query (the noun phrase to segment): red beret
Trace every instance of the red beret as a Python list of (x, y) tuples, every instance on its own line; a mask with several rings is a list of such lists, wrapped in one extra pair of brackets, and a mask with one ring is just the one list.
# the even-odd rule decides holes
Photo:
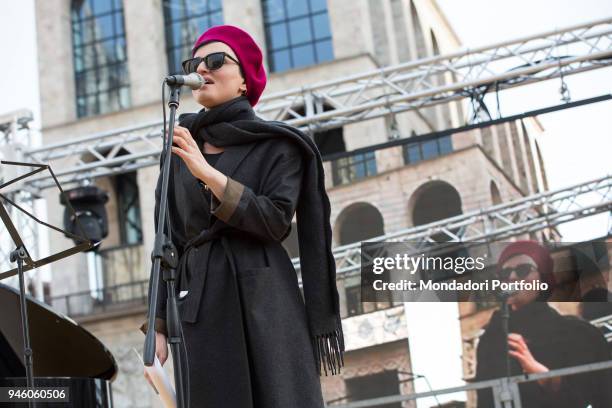
[(264, 69), (262, 53), (260, 48), (249, 34), (240, 28), (230, 25), (214, 26), (205, 31), (197, 40), (192, 50), (192, 57), (194, 56), (197, 49), (201, 46), (209, 42), (218, 41), (225, 43), (233, 50), (240, 62), (245, 79), (247, 90), (247, 97), (252, 107), (255, 106), (264, 90), (266, 83), (266, 74)]
[(526, 255), (533, 259), (537, 265), (538, 271), (542, 279), (552, 287), (555, 283), (555, 279), (553, 271), (553, 261), (548, 250), (536, 241), (528, 240), (514, 242), (505, 247), (498, 260), (498, 266), (501, 268), (504, 263), (509, 259), (517, 255)]

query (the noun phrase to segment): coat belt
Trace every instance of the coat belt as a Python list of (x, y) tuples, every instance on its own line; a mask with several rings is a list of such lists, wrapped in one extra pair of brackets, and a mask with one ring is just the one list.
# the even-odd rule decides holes
[[(189, 320), (194, 319), (197, 314), (197, 308), (199, 303), (200, 297), (203, 292), (206, 274), (208, 273), (208, 259), (211, 246), (206, 244), (220, 238), (227, 258), (234, 277), (236, 276), (236, 268), (232, 252), (226, 235), (219, 228), (212, 228), (203, 230), (200, 234), (190, 239), (185, 245), (178, 266), (177, 274), (179, 282), (179, 290), (188, 290), (191, 292), (188, 296), (191, 300), (192, 307), (185, 311), (188, 316), (184, 316)], [(188, 271), (187, 262), (191, 249), (202, 246), (205, 252), (202, 258), (205, 263), (204, 267), (196, 273), (193, 271)], [(194, 297), (197, 302), (192, 304)]]

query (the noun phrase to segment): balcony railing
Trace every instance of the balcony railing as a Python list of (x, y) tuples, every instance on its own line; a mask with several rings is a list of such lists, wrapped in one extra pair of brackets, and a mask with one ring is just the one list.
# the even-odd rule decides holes
[(361, 286), (354, 286), (345, 289), (347, 310), (346, 315), (341, 317), (346, 318), (374, 312), (376, 311), (388, 309), (396, 306), (389, 295), (387, 300), (383, 299), (377, 302), (361, 302)]
[(404, 306), (400, 305), (359, 315), (351, 316), (343, 319), (343, 325), (345, 342), (345, 346), (347, 351), (362, 349), (382, 344), (394, 342), (401, 339), (406, 339), (408, 335)]
[(92, 290), (84, 291), (50, 298), (49, 304), (57, 311), (65, 314), (73, 318), (110, 312), (128, 311), (133, 308), (147, 304), (148, 286), (149, 280), (144, 280)]
[(96, 276), (100, 276), (102, 280), (98, 286), (115, 286), (127, 283), (136, 282), (143, 280), (148, 279), (149, 273), (145, 266), (150, 264), (144, 254), (144, 246), (140, 243), (126, 244), (118, 246), (105, 248), (101, 248), (96, 255)]

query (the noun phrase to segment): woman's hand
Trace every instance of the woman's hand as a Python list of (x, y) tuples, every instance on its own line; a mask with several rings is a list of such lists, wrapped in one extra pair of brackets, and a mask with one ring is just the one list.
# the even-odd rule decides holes
[[(526, 374), (542, 373), (550, 371), (549, 368), (537, 361), (532, 354), (525, 340), (522, 335), (515, 333), (510, 333), (508, 336), (509, 354), (517, 360)], [(539, 384), (553, 391), (559, 391), (561, 377), (552, 377), (554, 378), (549, 378), (538, 380)]]
[(201, 180), (205, 180), (211, 171), (212, 167), (205, 159), (195, 140), (188, 129), (178, 125), (174, 127), (173, 144), (177, 144), (179, 146), (172, 146), (172, 152), (178, 155), (185, 163), (193, 176)]
[(533, 356), (522, 335), (514, 333), (510, 333), (508, 336), (509, 354), (519, 362), (524, 372), (529, 374), (546, 372), (549, 371), (547, 367), (538, 362)]
[(217, 170), (206, 161), (196, 142), (193, 138), (188, 129), (180, 126), (175, 126), (173, 140), (178, 146), (172, 146), (172, 152), (177, 154), (186, 164), (193, 176), (207, 184), (215, 196), (221, 201), (225, 188), (227, 184), (227, 177), (222, 173)]
[[(164, 365), (168, 357), (168, 351), (167, 340), (166, 336), (162, 333), (155, 331), (156, 341), (156, 355), (162, 366)], [(155, 387), (153, 383), (146, 370), (144, 372), (144, 376), (152, 387), (155, 389)]]

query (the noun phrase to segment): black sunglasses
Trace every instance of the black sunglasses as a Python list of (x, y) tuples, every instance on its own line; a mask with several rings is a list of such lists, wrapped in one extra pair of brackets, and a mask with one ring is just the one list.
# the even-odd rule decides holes
[(186, 60), (182, 62), (182, 67), (185, 74), (190, 74), (196, 72), (198, 67), (203, 61), (205, 64), (206, 68), (210, 71), (218, 70), (224, 65), (226, 57), (235, 62), (239, 67), (242, 75), (242, 68), (238, 60), (237, 60), (230, 55), (224, 52), (215, 52), (202, 57), (197, 57)]
[(534, 265), (526, 263), (527, 264), (520, 264), (514, 267), (504, 268), (498, 271), (498, 275), (501, 279), (505, 280), (509, 278), (513, 271), (515, 272), (518, 277), (522, 279), (529, 275), (529, 274), (535, 267)]

